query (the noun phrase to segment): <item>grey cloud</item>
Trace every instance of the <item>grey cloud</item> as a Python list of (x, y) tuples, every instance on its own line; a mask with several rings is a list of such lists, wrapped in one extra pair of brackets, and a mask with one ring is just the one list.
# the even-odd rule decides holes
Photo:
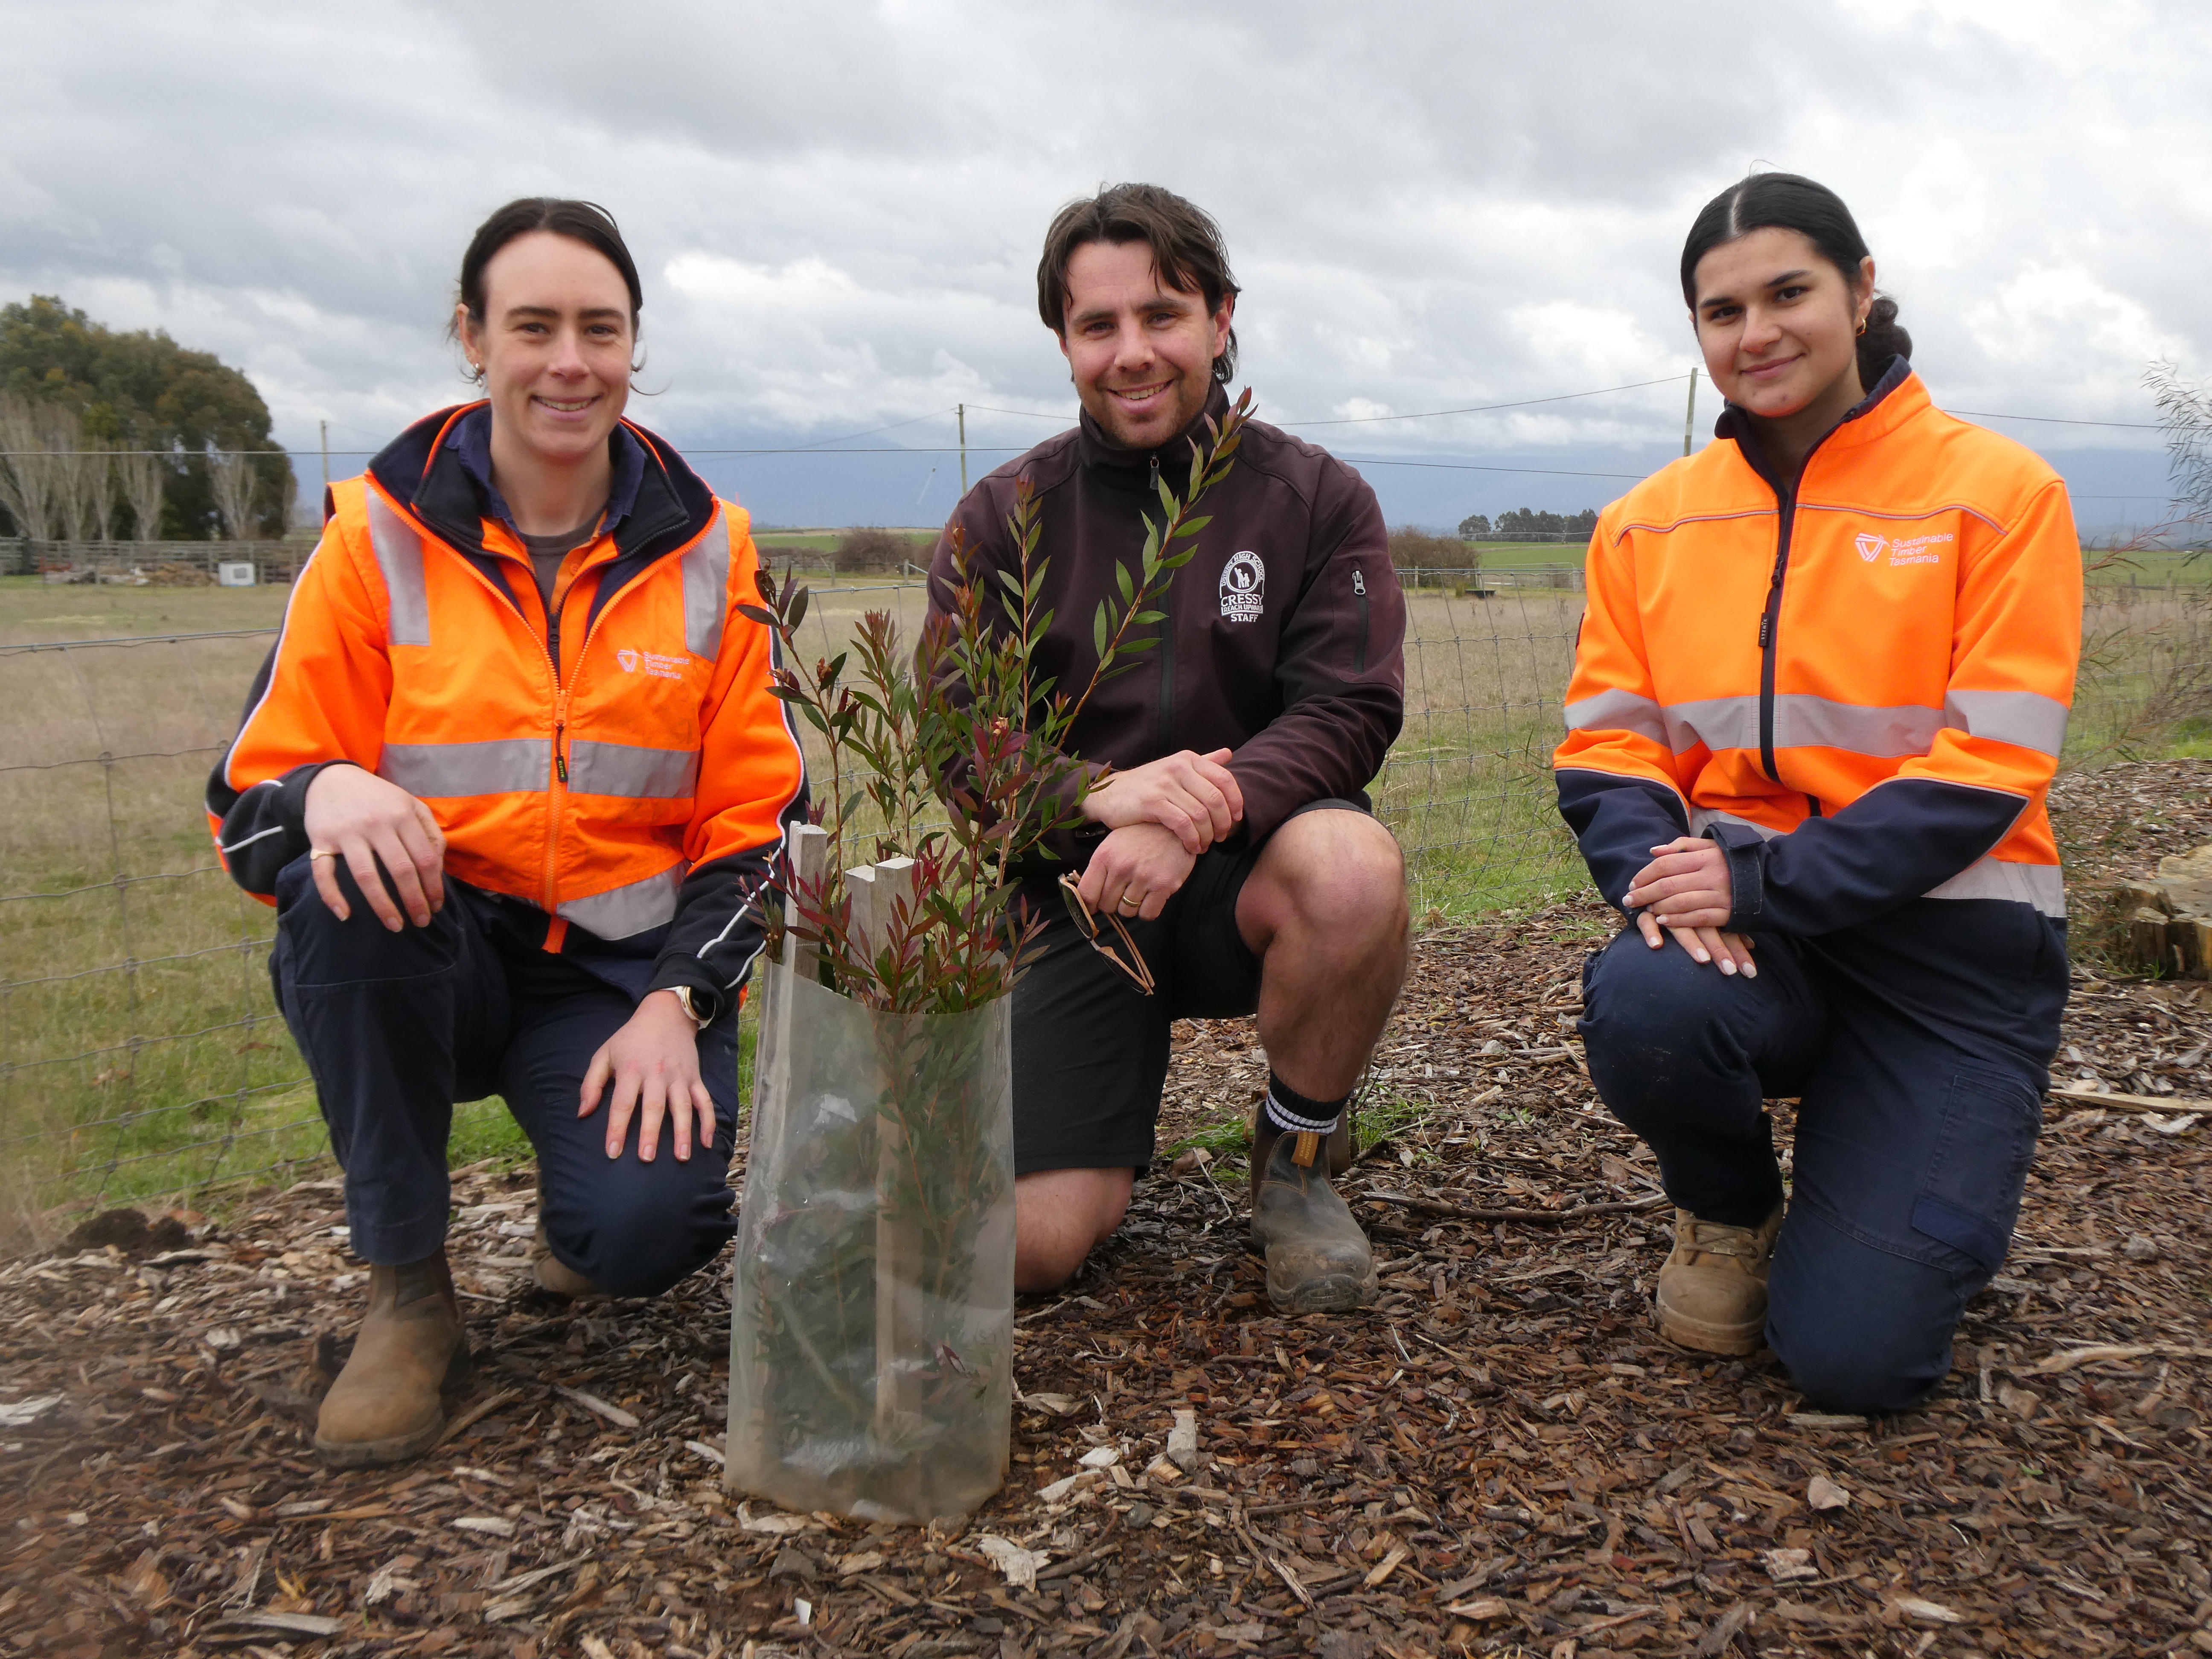
[[(1686, 373), (1692, 356), (1673, 266), (1696, 205), (1757, 160), (1827, 178), (1855, 204), (1940, 397), (1967, 407), (2142, 419), (2141, 360), (2161, 349), (2212, 369), (2197, 266), (2212, 220), (2212, 24), (2191, 4), (1809, 3), (1753, 18), (1647, 4), (1285, 3), (1205, 9), (1178, 3), (672, 4), (615, 14), (572, 0), (447, 8), (377, 0), (336, 12), (273, 5), (117, 3), (15, 10), (0, 142), (0, 293), (58, 291), (120, 325), (163, 325), (250, 368), (295, 444), (325, 416), (366, 434), (460, 392), (440, 333), (462, 243), (485, 210), (525, 191), (590, 195), (617, 212), (646, 270), (653, 402), (639, 413), (683, 439), (855, 430), (958, 401), (1066, 409), (1062, 364), (1032, 309), (1036, 238), (1054, 207), (1105, 179), (1151, 176), (1184, 190), (1223, 218), (1243, 281), (1247, 368), (1270, 409), (1293, 416), (1457, 407)], [(1540, 411), (1349, 429), (1373, 451), (1679, 442), (1680, 394), (1666, 390)]]

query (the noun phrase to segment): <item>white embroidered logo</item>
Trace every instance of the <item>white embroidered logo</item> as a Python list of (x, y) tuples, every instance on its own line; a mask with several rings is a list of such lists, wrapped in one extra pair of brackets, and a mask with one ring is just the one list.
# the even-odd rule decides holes
[(1899, 539), (1891, 544), (1888, 563), (1892, 567), (1916, 564), (1940, 564), (1943, 556), (1938, 550), (1942, 544), (1953, 543), (1955, 538), (1954, 532), (1939, 532), (1911, 538)]
[(1855, 538), (1856, 549), (1863, 562), (1873, 562), (1888, 547), (1888, 542), (1880, 535), (1863, 532)]
[(1230, 559), (1223, 572), (1219, 582), (1220, 614), (1231, 622), (1251, 622), (1259, 619), (1264, 605), (1265, 568), (1261, 557), (1250, 550), (1239, 550)]
[(633, 647), (618, 647), (615, 653), (618, 662), (625, 673), (635, 673), (641, 667), (647, 676), (680, 681), (684, 680), (690, 659), (686, 656), (641, 652)]

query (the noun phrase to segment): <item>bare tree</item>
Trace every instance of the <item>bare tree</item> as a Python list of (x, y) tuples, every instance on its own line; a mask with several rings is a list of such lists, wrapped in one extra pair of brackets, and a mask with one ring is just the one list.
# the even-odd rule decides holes
[(51, 405), (13, 394), (0, 394), (0, 501), (4, 503), (20, 534), (37, 542), (55, 539), (62, 483), (52, 441)]
[(168, 467), (161, 456), (142, 447), (119, 453), (112, 459), (118, 494), (131, 513), (136, 540), (151, 543), (159, 538)]
[(2161, 361), (2152, 363), (2143, 377), (2160, 411), (2174, 491), (2169, 530), (2201, 529), (2212, 522), (2212, 392), (2185, 383), (2172, 362)]
[(252, 532), (256, 529), (255, 501), (259, 481), (249, 453), (209, 449), (208, 459), (211, 493), (228, 540), (242, 541), (252, 538)]
[(41, 408), (46, 447), (52, 453), (49, 465), (55, 478), (54, 508), (61, 540), (75, 544), (90, 540), (96, 517), (93, 510), (94, 491), (106, 489), (106, 456), (88, 451), (82, 422), (76, 411), (63, 404), (47, 404)]

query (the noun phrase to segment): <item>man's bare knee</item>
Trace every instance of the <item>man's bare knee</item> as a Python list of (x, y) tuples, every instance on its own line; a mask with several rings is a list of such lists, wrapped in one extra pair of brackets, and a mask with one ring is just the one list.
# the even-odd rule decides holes
[(1333, 810), (1306, 813), (1285, 824), (1271, 841), (1239, 903), (1239, 921), (1249, 944), (1256, 932), (1269, 941), (1287, 926), (1356, 950), (1376, 940), (1401, 935), (1407, 923), (1404, 854), (1389, 830), (1365, 813)]
[(1019, 1292), (1054, 1290), (1074, 1275), (1092, 1248), (1112, 1235), (1125, 1214), (1133, 1182), (1133, 1169), (1090, 1169), (1039, 1171), (1018, 1178), (1015, 1286)]

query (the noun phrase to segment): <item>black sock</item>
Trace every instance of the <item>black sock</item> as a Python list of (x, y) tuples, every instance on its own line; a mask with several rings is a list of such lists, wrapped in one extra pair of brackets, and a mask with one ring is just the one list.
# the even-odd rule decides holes
[(1271, 1070), (1267, 1094), (1263, 1105), (1263, 1115), (1269, 1126), (1283, 1133), (1314, 1133), (1326, 1135), (1337, 1128), (1350, 1095), (1333, 1101), (1318, 1101), (1291, 1090)]

